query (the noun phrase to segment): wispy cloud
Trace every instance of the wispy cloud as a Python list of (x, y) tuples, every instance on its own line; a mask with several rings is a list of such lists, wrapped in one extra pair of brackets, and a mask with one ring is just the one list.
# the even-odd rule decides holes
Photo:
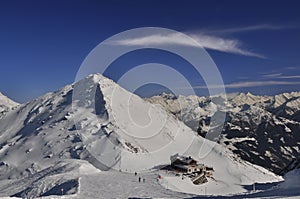
[(238, 54), (248, 56), (258, 57), (260, 58), (264, 58), (266, 57), (260, 54), (256, 53), (255, 53), (245, 49), (242, 47), (243, 45), (241, 41), (236, 39), (230, 39), (214, 36), (210, 36), (202, 34), (191, 34), (193, 35), (189, 35), (205, 48), (216, 50), (224, 52)]
[(279, 79), (300, 79), (300, 75), (284, 75), (281, 73), (273, 73), (275, 74), (271, 74), (263, 75), (264, 78), (268, 78)]
[(277, 30), (282, 30), (286, 29), (295, 28), (295, 26), (290, 26), (292, 25), (286, 26), (279, 25), (263, 24), (258, 24), (260, 25), (245, 26), (241, 27), (229, 28), (220, 29), (202, 30), (202, 32), (218, 34), (228, 34), (244, 32), (256, 31)]
[(300, 75), (284, 75), (280, 76), (276, 77), (276, 78), (281, 79), (299, 79), (300, 77)]
[(273, 73), (271, 74), (267, 74), (262, 76), (265, 78), (274, 78), (275, 76), (275, 78), (280, 76), (283, 74), (281, 73)]
[(296, 85), (300, 84), (300, 82), (296, 82), (282, 81), (249, 81), (245, 82), (240, 82), (228, 84), (225, 85), (226, 88), (239, 88), (256, 87), (268, 86), (281, 85)]
[[(205, 86), (207, 85), (195, 86), (192, 88), (197, 89), (205, 89), (209, 88), (210, 89), (227, 88), (242, 88), (259, 87), (268, 86), (285, 85), (298, 85), (300, 84), (300, 80), (299, 82), (279, 81), (245, 81), (243, 82), (236, 82), (228, 84), (220, 85), (215, 85)], [(181, 89), (189, 89), (187, 88), (178, 88)]]
[(256, 25), (230, 28), (203, 29), (195, 31), (186, 31), (185, 33), (194, 39), (198, 43), (192, 43), (183, 35), (178, 33), (166, 34), (155, 34), (151, 35), (132, 38), (126, 38), (112, 42), (110, 43), (114, 45), (135, 46), (147, 46), (152, 44), (161, 45), (180, 45), (196, 47), (200, 44), (203, 48), (229, 53), (247, 56), (262, 58), (266, 58), (264, 55), (251, 51), (245, 48), (243, 42), (233, 37), (233, 33), (237, 33), (255, 31), (264, 31), (269, 30), (269, 31), (289, 29), (292, 28), (296, 28), (299, 26), (285, 25), (260, 24)]
[(206, 35), (202, 33), (194, 34), (189, 35), (197, 42), (190, 42), (184, 35), (177, 33), (170, 34), (154, 34), (149, 36), (145, 36), (127, 39), (119, 40), (109, 43), (113, 45), (137, 46), (147, 46), (152, 44), (159, 45), (179, 45), (195, 47), (199, 47), (199, 45), (204, 48), (229, 53), (237, 54), (247, 56), (257, 57), (261, 58), (265, 58), (264, 56), (257, 53), (252, 52), (242, 47), (242, 42), (236, 39), (229, 39), (221, 37), (215, 36)]
[(300, 68), (300, 67), (286, 67), (283, 69), (292, 70), (299, 70)]

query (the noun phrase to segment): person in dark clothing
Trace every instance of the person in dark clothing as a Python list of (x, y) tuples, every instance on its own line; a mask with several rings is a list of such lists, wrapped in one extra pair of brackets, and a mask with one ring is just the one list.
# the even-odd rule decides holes
[(135, 172), (135, 176), (137, 176), (137, 172)]
[(141, 177), (138, 178), (139, 182), (141, 182)]

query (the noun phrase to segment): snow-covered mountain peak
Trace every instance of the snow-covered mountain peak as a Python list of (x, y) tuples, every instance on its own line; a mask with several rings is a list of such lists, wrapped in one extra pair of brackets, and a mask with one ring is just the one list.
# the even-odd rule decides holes
[(17, 102), (15, 102), (7, 97), (8, 96), (3, 95), (0, 91), (0, 120), (4, 115), (5, 114), (10, 111), (15, 107), (19, 105)]
[(6, 107), (12, 108), (20, 104), (10, 99), (6, 96), (4, 95), (0, 92), (0, 105), (3, 105), (1, 104), (8, 106)]

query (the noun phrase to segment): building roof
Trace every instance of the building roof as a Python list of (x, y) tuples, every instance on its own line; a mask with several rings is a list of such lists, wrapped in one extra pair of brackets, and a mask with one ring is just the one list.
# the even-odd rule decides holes
[(193, 161), (197, 163), (197, 161), (190, 156), (189, 157), (181, 155), (179, 155), (178, 153), (170, 157), (171, 161), (171, 163), (173, 163), (177, 160), (179, 160), (179, 161), (188, 165), (189, 163), (190, 165), (192, 161), (193, 163)]

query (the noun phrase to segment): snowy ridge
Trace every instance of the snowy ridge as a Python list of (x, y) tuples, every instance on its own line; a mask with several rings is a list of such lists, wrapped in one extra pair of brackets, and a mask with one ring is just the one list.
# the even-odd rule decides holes
[[(148, 171), (154, 167), (164, 164), (168, 164), (170, 156), (176, 153), (191, 155), (201, 162), (214, 167), (215, 171), (214, 177), (216, 181), (208, 184), (208, 192), (218, 194), (235, 194), (245, 192), (244, 185), (248, 185), (254, 182), (275, 182), (283, 179), (261, 167), (260, 167), (241, 160), (229, 150), (220, 145), (199, 136), (182, 122), (159, 106), (154, 105), (127, 91), (110, 80), (98, 74), (89, 76), (73, 85), (69, 85), (55, 92), (44, 95), (7, 113), (0, 121), (0, 196), (37, 197), (41, 194), (60, 194), (60, 187), (64, 187), (71, 194), (75, 194), (79, 199), (85, 192), (82, 186), (98, 182), (98, 178), (106, 179), (106, 170), (112, 169), (117, 171), (111, 171), (112, 179), (118, 181), (121, 187), (127, 183), (126, 178), (134, 180), (131, 173), (122, 178), (118, 171), (129, 172), (140, 171)], [(175, 191), (202, 194), (197, 187), (175, 186), (177, 181), (170, 180), (169, 184), (174, 182)], [(153, 188), (148, 195), (143, 193), (128, 193), (128, 196), (152, 197), (158, 188)], [(153, 187), (159, 186), (155, 178), (155, 173), (147, 175)], [(175, 192), (167, 192), (161, 191), (157, 197), (176, 196)], [(129, 111), (132, 117), (127, 117)], [(136, 186), (135, 181), (131, 186)]]
[(0, 91), (0, 119), (2, 118), (5, 113), (10, 111), (11, 110), (15, 107), (19, 105), (19, 104), (10, 99), (7, 96), (3, 95)]

